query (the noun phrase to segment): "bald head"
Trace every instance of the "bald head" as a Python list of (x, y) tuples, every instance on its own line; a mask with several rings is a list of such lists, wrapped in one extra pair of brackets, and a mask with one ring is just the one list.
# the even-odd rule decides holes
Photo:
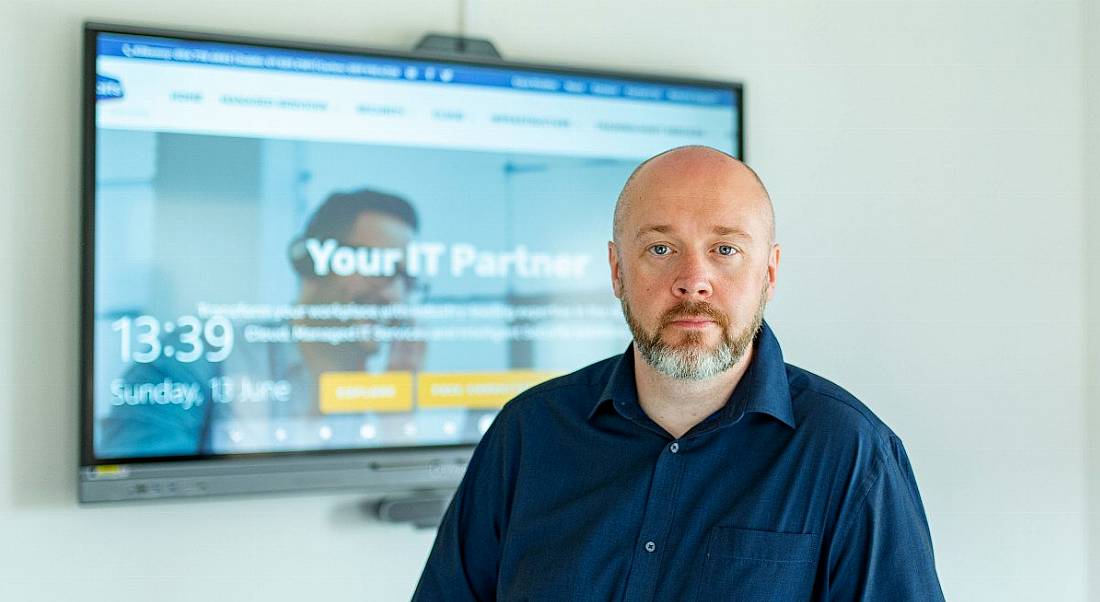
[(614, 212), (613, 239), (617, 246), (626, 234), (623, 230), (629, 219), (633, 207), (641, 200), (648, 197), (673, 199), (682, 194), (702, 194), (728, 198), (731, 202), (748, 203), (765, 221), (770, 244), (774, 244), (775, 238), (774, 212), (771, 200), (764, 185), (756, 173), (744, 163), (724, 152), (705, 146), (682, 146), (661, 153), (643, 162), (631, 173), (618, 198)]

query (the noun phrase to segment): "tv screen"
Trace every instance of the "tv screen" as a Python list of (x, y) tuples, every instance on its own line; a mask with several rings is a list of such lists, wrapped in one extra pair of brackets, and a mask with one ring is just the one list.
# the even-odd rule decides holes
[(390, 490), (452, 486), (469, 453), (505, 401), (537, 383), (624, 350), (630, 338), (611, 290), (606, 247), (616, 195), (633, 167), (650, 155), (683, 144), (705, 144), (742, 156), (742, 94), (738, 84), (348, 48), (89, 24), (86, 35), (83, 289), (81, 497), (84, 501), (338, 487)]

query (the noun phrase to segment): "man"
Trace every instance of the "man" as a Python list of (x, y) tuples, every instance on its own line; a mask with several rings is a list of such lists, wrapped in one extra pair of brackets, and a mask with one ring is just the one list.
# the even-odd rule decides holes
[[(321, 416), (318, 400), (318, 379), (323, 372), (414, 370), (423, 362), (424, 346), (419, 342), (400, 342), (384, 347), (373, 341), (342, 342), (269, 340), (248, 342), (246, 328), (264, 326), (275, 332), (286, 324), (235, 324), (236, 340), (230, 355), (221, 362), (199, 361), (184, 363), (163, 355), (152, 363), (131, 365), (121, 380), (130, 386), (168, 381), (199, 386), (204, 402), (190, 407), (174, 404), (115, 405), (103, 420), (96, 447), (99, 457), (172, 456), (309, 447), (344, 446), (358, 435), (362, 417), (352, 414)], [(315, 210), (300, 237), (291, 242), (288, 252), (291, 266), (299, 277), (299, 305), (345, 304), (385, 305), (409, 301), (417, 286), (400, 264), (389, 275), (375, 276), (320, 274), (307, 244), (331, 240), (352, 248), (405, 249), (419, 227), (415, 209), (404, 198), (367, 189), (332, 194)], [(377, 416), (379, 436), (403, 432), (404, 415)], [(262, 382), (279, 383), (265, 399), (246, 392)], [(347, 326), (336, 321), (302, 319), (294, 323), (303, 326)], [(179, 331), (164, 343), (182, 350)], [(212, 391), (211, 382), (219, 382), (218, 391)]]
[[(314, 213), (301, 237), (291, 243), (289, 251), (291, 263), (301, 280), (299, 303), (308, 305), (341, 304), (386, 305), (408, 302), (418, 288), (416, 280), (409, 275), (403, 263), (396, 264), (391, 276), (338, 276), (331, 273), (319, 276), (317, 261), (309, 252), (310, 241), (317, 245), (329, 239), (350, 248), (392, 249), (405, 250), (420, 225), (415, 209), (403, 198), (363, 188), (357, 191), (332, 194)], [(413, 370), (420, 366), (424, 349), (423, 343), (402, 342), (384, 348), (375, 341), (360, 341), (353, 344), (333, 345), (326, 342), (299, 343), (302, 355), (314, 374), (326, 371), (361, 371), (367, 362), (374, 363), (379, 370)], [(326, 321), (303, 321), (304, 325), (332, 325)]]
[(929, 531), (913, 474), (900, 440), (859, 401), (832, 382), (783, 362), (778, 342), (763, 320), (764, 307), (775, 291), (780, 255), (769, 196), (754, 172), (730, 156), (706, 147), (682, 147), (647, 160), (631, 175), (618, 200), (609, 252), (613, 287), (635, 340), (625, 353), (533, 388), (506, 405), (478, 447), (441, 526), (414, 600), (880, 600), (884, 601), (941, 600)]

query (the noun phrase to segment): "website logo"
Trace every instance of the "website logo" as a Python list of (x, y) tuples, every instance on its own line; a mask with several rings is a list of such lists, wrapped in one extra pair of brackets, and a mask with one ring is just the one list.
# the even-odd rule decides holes
[(111, 99), (120, 99), (124, 96), (122, 84), (118, 79), (107, 76), (101, 74), (97, 74), (96, 83), (96, 97), (97, 101)]

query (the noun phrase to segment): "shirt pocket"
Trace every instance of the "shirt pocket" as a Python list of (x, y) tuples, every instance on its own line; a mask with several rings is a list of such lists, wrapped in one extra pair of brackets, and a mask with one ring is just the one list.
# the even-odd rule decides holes
[(712, 529), (707, 542), (706, 553), (696, 597), (698, 601), (730, 600), (740, 602), (760, 602), (808, 600), (811, 594), (817, 558), (817, 538), (814, 534), (790, 533), (744, 529), (726, 526), (719, 526)]

